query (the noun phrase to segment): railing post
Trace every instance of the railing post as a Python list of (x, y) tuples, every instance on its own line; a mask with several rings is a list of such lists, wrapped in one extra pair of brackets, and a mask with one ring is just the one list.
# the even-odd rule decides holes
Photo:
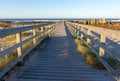
[(79, 26), (79, 38), (81, 38), (81, 26)]
[(53, 28), (49, 26), (48, 29), (48, 35), (50, 38), (51, 35), (51, 30), (52, 32), (51, 28)]
[[(36, 34), (36, 29), (33, 29), (33, 36), (37, 35)], [(37, 41), (36, 42), (36, 38), (35, 39), (34, 37), (33, 42), (35, 45)]]
[(82, 33), (81, 32), (80, 38), (83, 38), (84, 37)]
[[(21, 33), (22, 32), (16, 34), (16, 43), (21, 43), (22, 39)], [(17, 48), (17, 53), (18, 57), (22, 55), (22, 45), (19, 45), (21, 46)]]
[(83, 38), (84, 37), (82, 31), (83, 33), (83, 27), (80, 28), (81, 31), (80, 38)]
[(91, 30), (88, 26), (88, 29), (87, 34), (90, 35), (91, 35)]
[(100, 41), (101, 43), (105, 44), (106, 40), (106, 38), (105, 34), (101, 34)]
[(72, 36), (74, 33), (74, 28), (72, 27), (70, 28), (71, 30)]
[(41, 27), (41, 32), (43, 32), (43, 27)]
[(77, 34), (77, 38), (80, 38), (80, 27), (78, 25), (77, 30), (78, 28)]
[[(100, 41), (102, 44), (105, 44), (106, 40), (106, 38), (105, 34), (101, 34)], [(104, 56), (105, 52), (105, 51), (101, 46), (99, 49), (99, 54), (102, 58)]]
[(49, 30), (48, 26), (45, 26), (46, 31), (47, 30), (45, 34), (46, 35), (47, 35), (49, 31), (48, 28)]
[(50, 28), (51, 35), (55, 30), (55, 26), (53, 26), (51, 27)]
[(101, 46), (99, 49), (99, 54), (102, 58), (104, 56), (105, 52), (105, 51)]
[(76, 29), (75, 31), (75, 25), (73, 28), (73, 35), (75, 38), (75, 33)]
[[(88, 26), (88, 30), (87, 33), (89, 37), (91, 34), (91, 30)], [(88, 37), (87, 39), (87, 43), (90, 44), (91, 41)]]
[[(41, 32), (43, 32), (43, 27), (39, 28), (41, 29)], [(42, 37), (44, 34), (41, 34)]]
[(76, 31), (76, 26), (74, 26), (74, 35), (76, 38), (76, 33), (77, 29)]

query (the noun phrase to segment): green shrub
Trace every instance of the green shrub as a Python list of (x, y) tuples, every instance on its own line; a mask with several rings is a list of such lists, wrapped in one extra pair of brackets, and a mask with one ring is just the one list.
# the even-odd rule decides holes
[(83, 54), (85, 54), (89, 52), (91, 50), (89, 48), (84, 45), (82, 45), (78, 44), (77, 50)]
[(87, 41), (87, 37), (83, 36), (85, 37), (81, 38), (85, 41)]
[(101, 63), (93, 52), (89, 49), (87, 45), (82, 42), (81, 40), (77, 39), (75, 39), (75, 43), (79, 46), (77, 46), (77, 50), (85, 56), (86, 62), (94, 67), (101, 69), (105, 69), (105, 68), (102, 63)]
[(76, 38), (74, 41), (77, 45), (78, 44), (82, 45), (83, 43), (81, 40)]
[[(91, 48), (87, 48), (89, 47), (83, 42), (79, 39), (75, 39), (74, 42), (78, 45), (77, 48), (78, 51), (83, 54), (86, 60), (86, 62), (96, 68), (102, 69), (106, 69), (105, 68), (101, 62), (99, 61), (94, 52), (89, 49)], [(86, 41), (87, 39), (87, 37), (82, 38)]]
[(92, 65), (93, 66), (97, 68), (104, 69), (105, 69), (103, 65), (98, 59), (94, 53), (90, 52), (85, 54), (86, 61), (87, 63)]
[(111, 56), (107, 56), (109, 57), (104, 57), (104, 59), (110, 66), (115, 67), (119, 65), (119, 64), (118, 60)]

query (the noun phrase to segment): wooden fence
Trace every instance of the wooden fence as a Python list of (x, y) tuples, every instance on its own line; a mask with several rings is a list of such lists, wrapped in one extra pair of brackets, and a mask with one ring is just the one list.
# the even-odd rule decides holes
[[(110, 53), (108, 49), (105, 48), (107, 48), (105, 44), (106, 42), (106, 35), (103, 33), (101, 33), (99, 34), (94, 31), (89, 27), (84, 27), (80, 24), (67, 21), (66, 20), (66, 24), (69, 26), (67, 26), (73, 36), (79, 38), (96, 54), (96, 56), (98, 59), (104, 66), (114, 77), (117, 81), (119, 81), (120, 79), (120, 77), (119, 72), (114, 69), (112, 69), (114, 68), (110, 66), (103, 58), (105, 54), (106, 50), (109, 54)], [(97, 43), (98, 46), (96, 47), (98, 47), (97, 50), (95, 50), (91, 42), (93, 42), (93, 41)], [(97, 36), (98, 39), (97, 41), (90, 35), (94, 34), (92, 33), (97, 34), (98, 38)], [(84, 38), (85, 37), (88, 39), (84, 40)]]
[[(10, 47), (9, 48), (4, 50), (0, 52), (0, 59), (4, 57), (6, 55), (12, 51), (16, 49), (17, 51), (17, 58), (13, 61), (7, 65), (7, 66), (0, 70), (0, 77), (1, 77), (7, 72), (20, 61), (34, 48), (42, 41), (47, 37), (50, 35), (56, 30), (57, 26), (55, 26), (59, 23), (55, 23), (51, 24), (47, 24), (32, 26), (24, 27), (14, 28), (2, 30), (0, 32), (0, 39), (1, 39), (7, 36), (12, 35), (16, 35), (16, 38), (13, 38), (16, 40), (16, 44), (14, 46)], [(22, 32), (26, 32), (24, 31), (32, 31), (32, 34), (34, 34), (30, 37), (24, 40), (22, 40)], [(22, 46), (29, 42), (32, 41), (33, 43), (34, 44), (25, 51), (23, 51)], [(0, 60), (0, 68), (2, 65), (4, 60)], [(39, 30), (39, 32), (36, 31)], [(38, 38), (39, 36), (39, 40)]]

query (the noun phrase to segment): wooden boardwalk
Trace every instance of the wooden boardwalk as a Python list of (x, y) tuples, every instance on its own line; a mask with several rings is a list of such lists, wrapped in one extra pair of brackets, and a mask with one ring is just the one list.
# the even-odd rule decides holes
[(89, 65), (85, 63), (85, 61), (83, 57), (80, 53), (78, 53), (76, 49), (76, 45), (74, 44), (74, 40), (67, 28), (65, 27), (63, 22), (58, 25), (58, 30), (52, 36), (49, 40), (44, 48), (39, 50), (36, 54), (32, 56), (29, 60), (23, 67), (19, 72), (11, 77), (10, 77), (9, 81), (109, 81), (105, 75), (105, 74), (103, 71), (93, 68)]

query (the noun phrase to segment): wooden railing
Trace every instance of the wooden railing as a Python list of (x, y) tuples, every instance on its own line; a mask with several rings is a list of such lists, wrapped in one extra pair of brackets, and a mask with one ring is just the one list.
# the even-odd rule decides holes
[[(2, 58), (12, 51), (16, 49), (17, 51), (17, 58), (7, 65), (7, 66), (0, 70), (0, 78), (14, 66), (20, 61), (22, 61), (23, 58), (34, 48), (44, 39), (49, 36), (56, 30), (57, 26), (55, 26), (59, 23), (55, 23), (51, 24), (47, 24), (34, 26), (24, 27), (14, 28), (2, 30), (0, 32), (0, 39), (2, 39), (6, 37), (7, 36), (12, 35), (16, 35), (16, 37), (14, 38), (16, 42), (16, 43), (15, 45), (4, 50), (0, 52), (0, 67), (1, 67), (4, 61), (5, 60), (1, 60), (1, 58)], [(24, 40), (22, 40), (22, 33), (26, 31), (30, 31), (32, 32), (32, 36)], [(32, 41), (33, 43), (34, 44), (25, 51), (23, 51), (22, 46), (29, 42)], [(39, 29), (39, 33), (38, 31)]]
[[(102, 33), (99, 34), (94, 31), (93, 31), (88, 27), (84, 27), (80, 24), (67, 21), (66, 22), (67, 26), (73, 36), (79, 38), (96, 54), (96, 56), (98, 59), (104, 66), (114, 77), (117, 81), (119, 81), (120, 79), (120, 77), (119, 72), (112, 68), (103, 58), (105, 54), (106, 50), (108, 55), (108, 52), (111, 56), (112, 55), (109, 51), (105, 45), (106, 40), (106, 36)], [(92, 39), (94, 38), (90, 35), (93, 33), (97, 34), (98, 38), (98, 40)], [(96, 48), (95, 50), (91, 42), (93, 42), (93, 41), (97, 43), (98, 47), (96, 51)], [(85, 40), (82, 38), (86, 37), (88, 39)]]

